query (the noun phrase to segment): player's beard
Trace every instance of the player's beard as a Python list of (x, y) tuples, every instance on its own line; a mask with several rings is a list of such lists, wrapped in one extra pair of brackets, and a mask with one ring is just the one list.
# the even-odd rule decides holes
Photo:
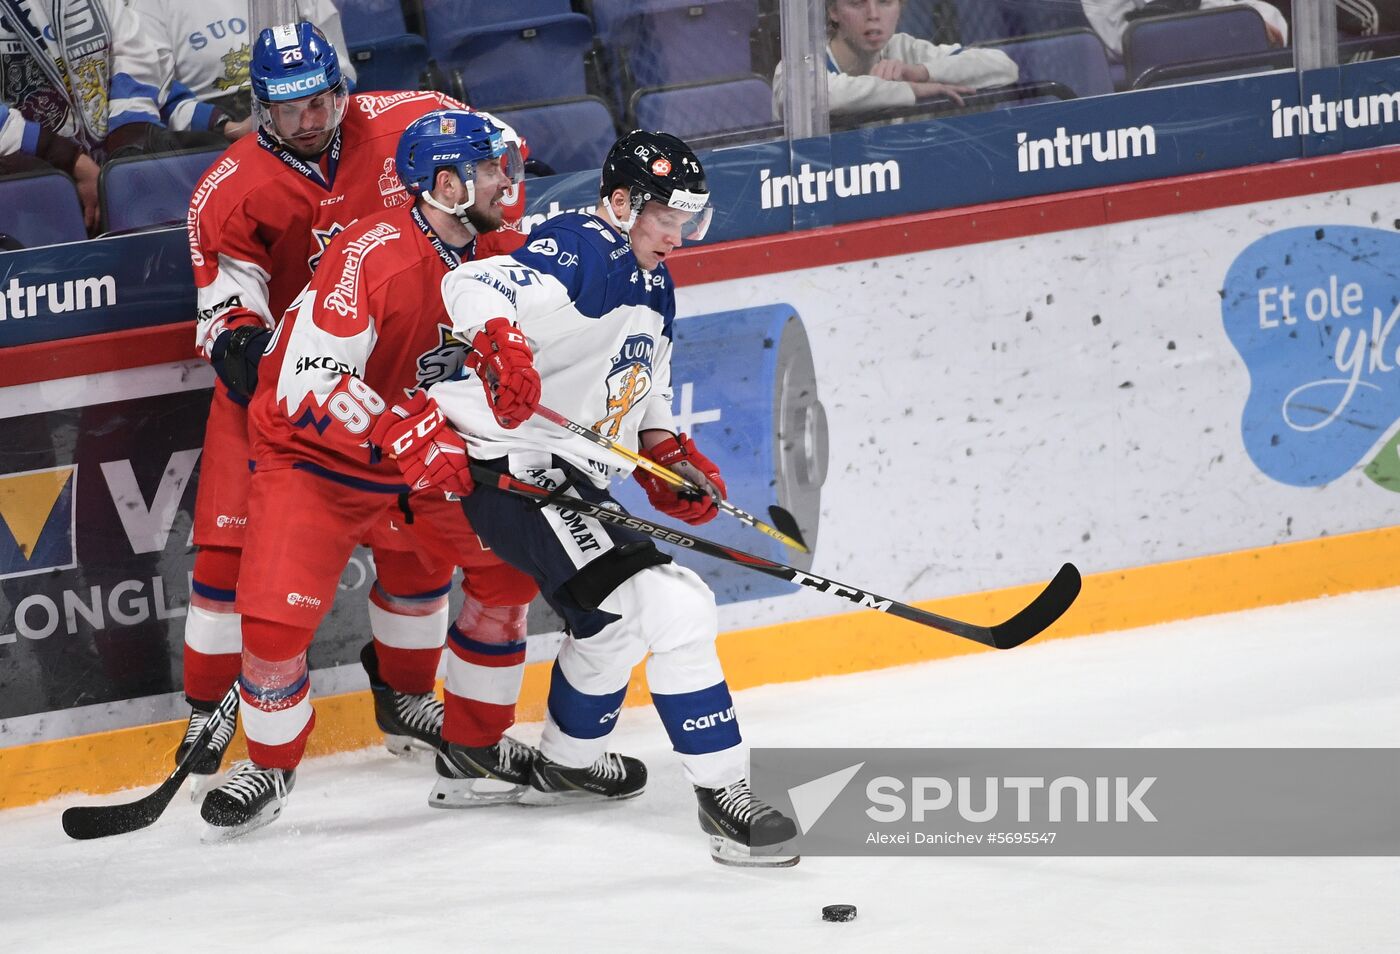
[(482, 211), (474, 206), (468, 208), (465, 213), (467, 220), (480, 235), (497, 230), (503, 225), (505, 213), (504, 207), (498, 203), (488, 204), (486, 211)]
[(307, 148), (289, 137), (283, 141), (286, 147), (300, 158), (309, 161), (318, 160), (330, 145), (334, 135), (334, 129), (329, 130), (322, 130), (313, 144), (314, 148)]

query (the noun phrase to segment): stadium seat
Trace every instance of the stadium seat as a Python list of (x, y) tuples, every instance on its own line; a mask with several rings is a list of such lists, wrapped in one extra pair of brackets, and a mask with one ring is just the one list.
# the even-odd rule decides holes
[(608, 151), (618, 136), (611, 111), (603, 101), (592, 96), (574, 99), (534, 104), (517, 109), (495, 111), (494, 115), (509, 124), (527, 140), (531, 157), (547, 165), (555, 173), (600, 169)]
[(341, 25), (349, 46), (401, 36), (409, 33), (400, 0), (337, 0), (336, 6), (341, 16)]
[(1096, 34), (1087, 28), (1056, 33), (1001, 41), (987, 46), (1004, 51), (1019, 66), (1019, 82), (1053, 81), (1065, 84), (1078, 98), (1112, 93), (1115, 89), (1105, 48)]
[(658, 87), (744, 75), (752, 71), (750, 37), (757, 24), (756, 0), (652, 0), (637, 11), (639, 42), (627, 50), (627, 68), (632, 89)]
[(953, 7), (957, 17), (957, 34), (960, 42), (966, 45), (1002, 39), (1022, 34), (1026, 31), (1012, 25), (1004, 8), (997, 0), (954, 0)]
[(484, 27), (520, 20), (534, 20), (566, 15), (574, 12), (569, 0), (512, 0), (508, 2), (481, 0), (423, 0), (424, 33), (434, 53), (451, 47), (464, 36), (478, 31)]
[(583, 96), (587, 93), (584, 58), (593, 45), (593, 27), (586, 15), (567, 14), (535, 20), (515, 20), (484, 27), (461, 35), (446, 48), (433, 46), (442, 68), (460, 75), (470, 105), (488, 109), (502, 106)]
[(1089, 29), (1090, 25), (1084, 12), (1082, 0), (999, 0), (1009, 24), (1025, 35), (1055, 32), (1080, 28)]
[(772, 125), (772, 92), (768, 83), (758, 76), (750, 77), (661, 88), (638, 90), (631, 99), (629, 114), (639, 128), (664, 130), (685, 139)]
[(103, 167), (100, 177), (102, 232), (124, 232), (185, 221), (192, 193), (201, 176), (222, 155), (222, 150), (190, 150), (154, 156), (141, 156), (114, 160)]
[(40, 171), (0, 177), (0, 234), (8, 236), (23, 247), (34, 247), (82, 240), (87, 238), (82, 209), (73, 180), (63, 173), (55, 171)]
[(1241, 4), (1232, 6), (1181, 14), (1137, 20), (1130, 23), (1124, 37), (1124, 58), (1126, 82), (1130, 85), (1149, 69), (1161, 66), (1266, 52), (1270, 49), (1262, 16), (1252, 7)]
[(349, 56), (355, 68), (357, 78), (356, 87), (359, 91), (419, 89), (429, 56), (426, 41), (408, 30), (400, 0), (338, 0)]
[(906, 33), (921, 39), (934, 40), (937, 26), (935, 17), (933, 0), (904, 0), (896, 31)]
[(412, 90), (422, 88), (423, 76), (429, 58), (427, 45), (423, 38), (413, 34), (403, 35), (358, 43), (347, 40), (350, 56), (357, 75), (356, 88), (360, 91), (391, 90)]

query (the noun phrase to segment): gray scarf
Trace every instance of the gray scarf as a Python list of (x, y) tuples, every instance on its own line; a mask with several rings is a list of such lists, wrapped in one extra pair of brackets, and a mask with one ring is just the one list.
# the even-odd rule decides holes
[[(74, 115), (77, 135), (89, 148), (97, 146), (107, 136), (109, 113), (108, 106), (111, 63), (112, 28), (101, 0), (0, 0), (0, 13), (5, 14), (25, 51), (38, 65), (55, 90), (65, 97)], [(45, 37), (46, 27), (51, 27), (57, 43), (52, 43)]]

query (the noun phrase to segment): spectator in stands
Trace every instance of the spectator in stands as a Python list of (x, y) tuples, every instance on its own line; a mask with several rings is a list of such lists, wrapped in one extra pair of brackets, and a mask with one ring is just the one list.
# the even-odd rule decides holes
[[(129, 0), (143, 21), (142, 28), (156, 48), (162, 90), (168, 92), (162, 103), (162, 116), (171, 129), (216, 131), (230, 142), (255, 129), (251, 114), (249, 69), (252, 29), (248, 0)], [(295, 0), (296, 16), (317, 25), (337, 49), (346, 49), (339, 13), (331, 0)], [(342, 74), (353, 87), (355, 75), (348, 56), (341, 59)]]
[[(956, 44), (937, 44), (895, 31), (904, 0), (826, 0), (828, 36), (827, 65), (830, 113), (845, 114), (912, 105), (923, 99), (945, 96), (962, 105), (961, 95), (980, 89), (1014, 83), (1018, 77), (1018, 66), (1000, 50), (964, 48)], [(781, 117), (783, 109), (782, 63), (778, 64), (773, 81), (775, 115)]]
[(141, 34), (138, 19), (123, 0), (0, 0), (0, 157), (0, 175), (46, 168), (57, 168), (74, 176), (89, 229), (97, 223), (97, 168), (100, 161), (122, 150), (139, 151), (149, 147), (152, 129), (163, 131), (156, 102), (159, 92), (151, 49)]
[(1087, 18), (1114, 60), (1122, 60), (1123, 38), (1130, 23), (1139, 18), (1231, 6), (1237, 3), (1244, 3), (1256, 9), (1262, 16), (1270, 45), (1274, 47), (1284, 47), (1288, 41), (1288, 25), (1282, 11), (1265, 0), (1081, 0)]

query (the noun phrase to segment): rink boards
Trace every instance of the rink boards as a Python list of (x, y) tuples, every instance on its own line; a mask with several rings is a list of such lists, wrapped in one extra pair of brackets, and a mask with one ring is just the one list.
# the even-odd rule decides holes
[[(1045, 638), (1085, 634), (1397, 583), (1400, 533), (1389, 529), (1400, 475), (1396, 252), (1397, 156), (1386, 151), (882, 221), (700, 250), (676, 260), (682, 341), (690, 328), (693, 360), (677, 378), (678, 407), (701, 447), (714, 448), (740, 506), (788, 505), (816, 536), (816, 572), (978, 623), (1009, 615), (1066, 559), (1087, 574), (1081, 603)], [(175, 681), (188, 566), (187, 515), (198, 435), (167, 426), (180, 401), (197, 403), (208, 382), (183, 365), (85, 379), (75, 390), (89, 394), (139, 373), (150, 399), (153, 379), (178, 382), (121, 454), (120, 434), (81, 462), (56, 439), (45, 454), (6, 457), (0, 487), (49, 502), (38, 527), (5, 520), (16, 550), (0, 568), (0, 686), (10, 689), (64, 674), (110, 683), (148, 653)], [(719, 578), (722, 656), (736, 688), (952, 656), (977, 647), (811, 593), (744, 584), (743, 575)], [(111, 692), (104, 706), (24, 712), (0, 722), (0, 806), (21, 805), (72, 790), (105, 791), (153, 782), (164, 774), (181, 726), (133, 724), (176, 715), (179, 697), (167, 686), (143, 698)], [(345, 692), (357, 674), (338, 656), (321, 660), (315, 754), (374, 743), (367, 693)], [(128, 502), (102, 553), (120, 579), (104, 581), (84, 537), (97, 521), (81, 486)], [(95, 357), (76, 347), (65, 360), (73, 372), (160, 361), (173, 340), (157, 329), (139, 340), (137, 360), (116, 346)], [(0, 398), (0, 424), (48, 411), (64, 385), (10, 387)], [(53, 595), (54, 629), (39, 636), (49, 612), (34, 595), (53, 574), (80, 573), (83, 611)], [(548, 666), (531, 665), (520, 718), (540, 718)], [(70, 429), (81, 447), (94, 412), (69, 395)], [(766, 541), (714, 523), (703, 531), (760, 551)], [(104, 585), (101, 631), (86, 625)], [(539, 631), (531, 656), (547, 657), (551, 639)], [(109, 593), (122, 582), (144, 582), (113, 602)], [(18, 381), (13, 353), (0, 379)], [(648, 701), (639, 684), (628, 703)]]

